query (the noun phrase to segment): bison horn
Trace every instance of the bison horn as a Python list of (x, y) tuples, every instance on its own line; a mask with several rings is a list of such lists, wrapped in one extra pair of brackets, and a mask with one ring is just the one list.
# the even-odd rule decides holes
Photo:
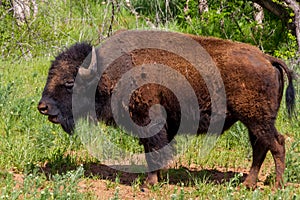
[[(83, 62), (79, 69), (78, 74), (84, 79), (89, 79), (93, 78), (96, 74), (97, 70), (97, 60), (96, 51), (94, 47), (93, 46), (91, 54), (88, 55), (88, 56)], [(90, 63), (88, 68), (84, 67), (88, 64), (86, 63)]]

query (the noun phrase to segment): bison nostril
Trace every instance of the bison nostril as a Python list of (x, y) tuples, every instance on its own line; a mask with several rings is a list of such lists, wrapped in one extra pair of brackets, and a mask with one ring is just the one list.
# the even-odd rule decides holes
[(45, 114), (47, 114), (48, 110), (48, 105), (44, 102), (40, 102), (38, 106), (38, 111), (39, 109), (40, 113)]

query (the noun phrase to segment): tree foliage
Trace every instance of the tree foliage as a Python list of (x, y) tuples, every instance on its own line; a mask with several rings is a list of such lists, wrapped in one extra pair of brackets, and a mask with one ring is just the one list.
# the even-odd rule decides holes
[[(44, 56), (72, 43), (83, 40), (98, 43), (107, 36), (106, 32), (124, 28), (130, 29), (135, 28), (160, 27), (182, 32), (191, 33), (201, 35), (212, 36), (244, 42), (250, 43), (257, 46), (264, 51), (273, 55), (287, 59), (295, 57), (298, 49), (297, 38), (295, 34), (295, 30), (291, 28), (295, 18), (293, 14), (293, 10), (281, 1), (273, 0), (255, 0), (251, 1), (233, 0), (115, 0), (85, 0), (73, 1), (69, 0), (61, 1), (38, 1), (38, 13), (21, 24), (18, 21), (14, 16), (13, 6), (10, 0), (2, 0), (0, 4), (0, 45), (1, 49), (0, 58), (11, 58)], [(254, 6), (254, 2), (259, 3), (264, 7), (264, 17), (261, 24), (255, 18), (256, 10)], [(262, 2), (271, 2), (275, 10), (272, 10)], [(201, 12), (199, 3), (207, 4), (207, 7)]]
[[(283, 12), (279, 3), (278, 7), (282, 13), (288, 13), (288, 18), (283, 18), (278, 10), (273, 11), (265, 9), (262, 24), (259, 24), (255, 19), (256, 8), (254, 6), (254, 2), (259, 2), (261, 1), (206, 0), (209, 8), (207, 12), (199, 12), (199, 1), (191, 0), (175, 0), (176, 4), (169, 3), (170, 8), (165, 8), (165, 0), (146, 2), (148, 3), (143, 3), (144, 1), (139, 1), (139, 5), (135, 5), (139, 14), (153, 20), (154, 25), (158, 22), (164, 23), (165, 25), (171, 21), (175, 22), (179, 30), (185, 32), (201, 35), (213, 36), (244, 42), (250, 43), (257, 46), (267, 53), (287, 59), (296, 56), (298, 45), (294, 30), (289, 28), (291, 23), (287, 23), (286, 20), (291, 22), (293, 17), (292, 11), (285, 7)], [(157, 14), (156, 10), (165, 11), (164, 14)], [(272, 5), (277, 5), (278, 4), (272, 1)], [(165, 16), (172, 16), (168, 18)], [(169, 21), (164, 20), (169, 19)]]
[(10, 0), (4, 0), (0, 6), (0, 56), (3, 60), (7, 58), (17, 60), (20, 58), (28, 58), (40, 56), (47, 56), (55, 54), (57, 51), (61, 51), (65, 46), (69, 46), (74, 43), (82, 40), (87, 41), (97, 40), (99, 29), (102, 28), (98, 26), (103, 22), (103, 15), (104, 5), (101, 4), (101, 1), (89, 1), (85, 0), (75, 1), (68, 0), (64, 1), (50, 1), (52, 0), (39, 1), (38, 6), (39, 7), (38, 12), (35, 17), (26, 18), (26, 20), (20, 24), (18, 19), (14, 17), (13, 5)]

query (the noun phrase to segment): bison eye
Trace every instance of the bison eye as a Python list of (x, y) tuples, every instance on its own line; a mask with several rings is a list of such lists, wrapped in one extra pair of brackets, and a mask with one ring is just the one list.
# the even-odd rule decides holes
[(72, 89), (74, 85), (74, 81), (72, 80), (65, 82), (65, 86), (68, 91), (71, 92), (72, 92)]

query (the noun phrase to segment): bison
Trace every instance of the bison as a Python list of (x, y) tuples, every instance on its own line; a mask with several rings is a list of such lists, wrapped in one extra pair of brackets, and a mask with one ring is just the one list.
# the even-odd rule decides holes
[[(293, 75), (284, 62), (262, 52), (252, 45), (210, 37), (197, 36), (187, 34), (173, 33), (179, 37), (186, 37), (200, 44), (208, 53), (220, 73), (224, 86), (226, 96), (224, 122), (221, 133), (228, 129), (238, 121), (242, 122), (248, 129), (250, 141), (253, 151), (253, 159), (249, 174), (243, 184), (248, 187), (252, 188), (256, 186), (256, 182), (259, 171), (269, 149), (274, 159), (276, 172), (276, 187), (282, 186), (283, 176), (285, 165), (285, 139), (274, 126), (284, 89), (284, 77), (286, 73), (288, 80), (288, 86), (286, 90), (286, 104), (289, 115), (293, 112), (295, 101), (295, 92), (293, 84)], [(197, 134), (206, 133), (210, 124), (212, 109), (211, 94), (201, 74), (185, 59), (178, 55), (163, 49), (145, 48), (134, 49), (130, 52), (125, 52), (108, 66), (98, 79), (94, 74), (98, 70), (94, 63), (100, 60), (96, 58), (95, 49), (89, 44), (84, 42), (75, 44), (58, 55), (52, 63), (50, 67), (46, 84), (38, 108), (40, 113), (48, 116), (49, 121), (60, 124), (67, 133), (72, 134), (75, 126), (72, 108), (72, 95), (77, 75), (89, 82), (97, 81), (94, 97), (96, 118), (110, 125), (116, 125), (111, 104), (112, 95), (116, 92), (116, 85), (124, 73), (132, 69), (140, 67), (146, 64), (162, 64), (170, 67), (180, 73), (189, 83), (193, 89), (197, 98), (198, 107), (195, 112), (199, 112), (199, 118)], [(163, 159), (169, 159), (170, 155), (150, 154), (146, 153), (157, 152), (173, 140), (179, 128), (181, 117), (180, 105), (175, 94), (166, 87), (153, 83), (149, 83), (137, 88), (131, 95), (128, 105), (125, 105), (130, 113), (129, 117), (139, 126), (147, 126), (151, 120), (149, 116), (150, 108), (157, 104), (162, 105), (167, 117), (165, 123), (157, 133), (148, 137), (141, 137), (140, 142), (144, 147), (148, 166), (164, 167), (158, 162), (165, 163)], [(147, 177), (146, 183), (151, 185), (157, 183), (159, 170), (150, 170)], [(183, 100), (189, 101), (189, 97), (182, 85), (179, 81), (175, 86), (187, 97)], [(92, 56), (90, 66), (82, 66), (87, 56)], [(168, 74), (161, 74), (161, 76), (168, 80)], [(131, 31), (125, 31), (117, 34), (125, 34)], [(152, 74), (141, 74), (142, 77), (147, 76)], [(196, 56), (198, 52), (189, 52)], [(194, 116), (185, 116), (188, 120)], [(157, 43), (161, 42), (158, 36)], [(131, 76), (133, 83), (135, 78)]]

